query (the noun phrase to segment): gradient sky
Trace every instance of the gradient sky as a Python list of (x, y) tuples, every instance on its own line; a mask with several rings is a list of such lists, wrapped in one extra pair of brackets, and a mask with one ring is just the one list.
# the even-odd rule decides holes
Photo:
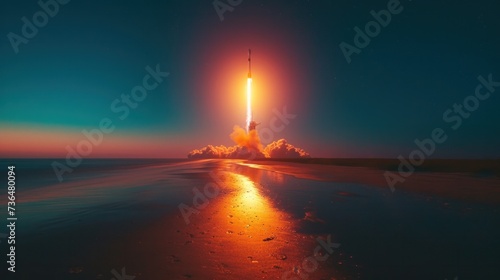
[[(413, 140), (430, 137), (432, 130), (440, 126), (448, 135), (447, 141), (437, 146), (433, 157), (500, 158), (500, 87), (487, 99), (455, 130), (443, 118), (444, 112), (474, 93), (480, 75), (500, 82), (500, 4), (496, 0), (460, 1), (400, 1), (403, 8), (360, 53), (352, 55), (352, 62), (348, 64), (339, 46), (342, 41), (353, 45), (354, 26), (362, 28), (372, 19), (369, 11), (387, 9), (387, 1), (268, 1), (244, 0), (230, 12), (225, 12), (222, 22), (211, 1), (72, 1), (60, 7), (59, 12), (15, 53), (7, 36), (11, 32), (21, 35), (22, 17), (31, 18), (41, 7), (33, 1), (9, 1), (0, 12), (0, 96), (0, 157), (65, 157), (67, 146), (75, 147), (84, 137), (80, 131), (96, 129), (103, 118), (111, 119), (116, 130), (105, 135), (101, 144), (94, 147), (89, 157), (185, 157), (189, 150), (211, 144), (233, 145), (229, 135), (234, 125), (244, 126), (247, 49), (252, 48), (255, 119), (265, 128), (274, 117), (273, 110), (285, 108), (297, 116), (280, 132), (275, 133), (273, 139), (286, 138), (288, 142), (306, 150), (314, 157), (387, 157), (406, 156), (416, 148)], [(122, 120), (109, 108), (113, 101), (142, 83), (148, 65), (154, 68), (157, 64), (170, 75)]]

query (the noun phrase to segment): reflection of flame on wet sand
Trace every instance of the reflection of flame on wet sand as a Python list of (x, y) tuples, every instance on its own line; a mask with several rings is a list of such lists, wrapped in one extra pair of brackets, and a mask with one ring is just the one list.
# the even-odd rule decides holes
[[(315, 242), (314, 237), (303, 236), (293, 231), (294, 225), (289, 215), (274, 208), (269, 200), (262, 195), (255, 183), (247, 176), (225, 171), (219, 172), (218, 176), (222, 181), (220, 194), (215, 198), (211, 200), (206, 208), (200, 210), (200, 214), (191, 216), (189, 225), (185, 224), (183, 218), (179, 216), (175, 221), (169, 221), (159, 229), (147, 230), (153, 233), (147, 238), (162, 238), (164, 243), (151, 249), (164, 256), (159, 264), (167, 274), (176, 277), (191, 277), (195, 279), (244, 279), (281, 279), (282, 274), (296, 265), (300, 265), (305, 256), (310, 254)], [(159, 271), (155, 266), (154, 271)]]
[(211, 239), (204, 239), (205, 249), (209, 249), (211, 257), (205, 264), (217, 268), (222, 274), (243, 275), (255, 274), (256, 278), (265, 273), (273, 273), (273, 270), (279, 270), (284, 265), (282, 261), (288, 257), (284, 251), (291, 236), (292, 224), (286, 221), (285, 214), (274, 209), (268, 200), (260, 194), (257, 188), (249, 178), (235, 173), (225, 173), (221, 178), (225, 184), (221, 187), (226, 190), (226, 194), (219, 195), (221, 199), (208, 207), (204, 211), (210, 212), (211, 217), (204, 221), (203, 214), (193, 219), (193, 224), (203, 228), (210, 228)]

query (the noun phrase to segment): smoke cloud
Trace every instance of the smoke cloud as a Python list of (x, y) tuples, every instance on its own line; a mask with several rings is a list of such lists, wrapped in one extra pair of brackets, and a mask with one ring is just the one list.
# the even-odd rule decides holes
[(238, 126), (234, 126), (230, 137), (237, 145), (228, 147), (222, 145), (218, 146), (209, 145), (200, 149), (193, 150), (188, 154), (188, 158), (193, 159), (224, 158), (246, 159), (255, 158), (299, 158), (310, 157), (309, 153), (305, 152), (303, 149), (295, 147), (287, 142), (285, 139), (282, 139), (275, 141), (264, 147), (263, 146), (258, 135), (257, 130), (252, 130), (248, 133), (242, 128)]
[(308, 158), (311, 156), (307, 152), (300, 148), (294, 146), (290, 144), (284, 139), (280, 139), (271, 143), (265, 147), (264, 152), (268, 157), (273, 158)]

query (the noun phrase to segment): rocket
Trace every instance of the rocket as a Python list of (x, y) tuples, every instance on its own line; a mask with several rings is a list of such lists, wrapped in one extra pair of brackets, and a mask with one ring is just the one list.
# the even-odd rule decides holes
[(246, 121), (247, 127), (247, 133), (248, 133), (253, 130), (255, 130), (257, 125), (259, 125), (260, 124), (253, 120), (252, 110), (251, 101), (252, 92), (251, 89), (252, 80), (251, 71), (251, 49), (249, 49), (248, 52), (248, 68), (247, 89), (247, 123)]
[(248, 78), (251, 78), (251, 49), (249, 49), (248, 52)]

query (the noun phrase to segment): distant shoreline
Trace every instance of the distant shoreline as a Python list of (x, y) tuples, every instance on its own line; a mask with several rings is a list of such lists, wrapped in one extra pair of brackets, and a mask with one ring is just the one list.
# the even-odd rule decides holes
[[(439, 172), (448, 173), (452, 172), (465, 173), (471, 173), (479, 175), (494, 175), (500, 178), (500, 159), (427, 159), (422, 165), (414, 167), (416, 172)], [(371, 158), (283, 158), (279, 159), (275, 158), (266, 158), (264, 159), (255, 159), (254, 162), (285, 162), (307, 164), (332, 165), (337, 166), (362, 167), (371, 168), (382, 170), (397, 171), (400, 163), (399, 159)]]

